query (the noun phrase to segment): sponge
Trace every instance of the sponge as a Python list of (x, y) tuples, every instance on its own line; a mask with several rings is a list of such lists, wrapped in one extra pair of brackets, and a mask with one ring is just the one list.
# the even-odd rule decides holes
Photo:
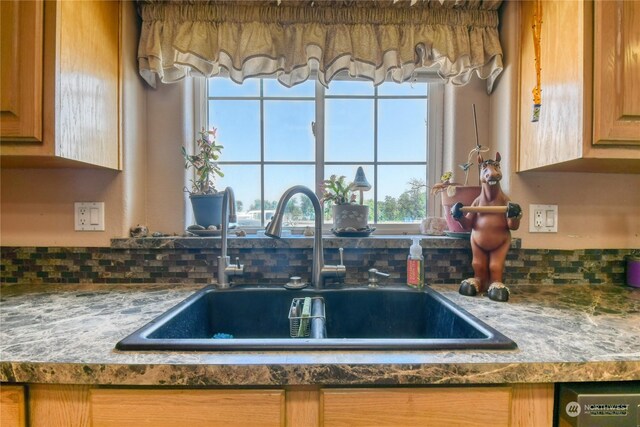
[(309, 326), (309, 320), (311, 313), (311, 298), (307, 296), (304, 300), (301, 316), (300, 323), (297, 336), (299, 337), (303, 337), (307, 336), (307, 330)]

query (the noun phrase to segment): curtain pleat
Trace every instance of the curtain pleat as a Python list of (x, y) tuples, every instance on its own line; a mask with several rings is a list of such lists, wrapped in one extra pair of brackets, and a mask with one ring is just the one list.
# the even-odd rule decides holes
[(474, 72), (482, 79), (486, 79), (489, 93), (503, 68), (498, 31), (498, 10), (501, 0), (424, 0), (416, 2), (368, 1), (359, 2), (330, 0), (313, 2), (291, 0), (278, 5), (277, 1), (167, 1), (148, 0), (139, 2), (139, 10), (143, 21), (138, 52), (139, 72), (149, 84), (155, 87), (157, 79), (165, 83), (177, 81), (188, 75), (216, 76), (224, 68), (232, 80), (239, 83), (250, 77), (273, 75), (284, 85), (289, 87), (307, 80), (313, 70), (317, 70), (317, 78), (325, 87), (338, 73), (347, 71), (350, 76), (369, 79), (377, 86), (388, 77), (397, 82), (407, 81), (419, 70), (436, 71), (441, 78), (455, 85), (462, 85), (468, 82)]

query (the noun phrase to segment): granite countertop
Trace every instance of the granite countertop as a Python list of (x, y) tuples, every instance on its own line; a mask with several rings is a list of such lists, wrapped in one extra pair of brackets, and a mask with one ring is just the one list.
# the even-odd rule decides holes
[(11, 285), (1, 287), (0, 314), (0, 381), (37, 383), (218, 386), (251, 385), (265, 386), (317, 384), (324, 385), (465, 384), (640, 380), (640, 290), (621, 286), (601, 285), (513, 286), (510, 303), (497, 303), (483, 297), (471, 298), (459, 296), (455, 286), (433, 286), (445, 296), (512, 339), (519, 345), (517, 350), (475, 351), (336, 351), (248, 352), (122, 352), (114, 349), (115, 343), (200, 288), (192, 285), (94, 285)]

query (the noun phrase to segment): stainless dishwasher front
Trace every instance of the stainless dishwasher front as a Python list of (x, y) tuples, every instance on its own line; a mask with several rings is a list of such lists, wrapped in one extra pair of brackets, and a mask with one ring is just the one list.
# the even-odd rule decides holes
[(576, 427), (640, 427), (640, 382), (634, 382), (607, 383), (587, 384), (560, 384), (559, 389), (559, 403), (557, 409), (557, 427), (569, 426)]

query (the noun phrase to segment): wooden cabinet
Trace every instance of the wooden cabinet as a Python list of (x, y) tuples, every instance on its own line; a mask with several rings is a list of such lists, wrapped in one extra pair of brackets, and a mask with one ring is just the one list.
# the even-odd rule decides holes
[(636, 1), (597, 1), (594, 5), (595, 26), (594, 31), (594, 144), (606, 144), (617, 145), (621, 144), (640, 145), (640, 4)]
[(518, 171), (538, 170), (640, 173), (640, 37), (640, 2), (606, 2), (549, 0), (542, 2), (542, 27), (540, 48), (542, 104), (539, 122), (531, 122), (532, 106), (532, 91), (536, 82), (534, 44), (532, 28), (535, 5), (532, 1), (520, 1), (521, 15), (519, 102)]
[(285, 426), (284, 390), (216, 390), (194, 389), (137, 389), (107, 388), (61, 385), (35, 385), (30, 387), (30, 418), (32, 426), (67, 425), (101, 427), (124, 427), (131, 426), (178, 427), (182, 426), (197, 427), (242, 427), (246, 426), (267, 427)]
[[(0, 142), (2, 167), (80, 167), (95, 166), (113, 169), (121, 169), (121, 116), (121, 92), (120, 39), (121, 1), (48, 1), (2, 1), (2, 101)], [(5, 45), (5, 37), (13, 42)]]
[(321, 400), (323, 423), (324, 427), (367, 427), (372, 425), (381, 426), (457, 426), (480, 427), (489, 426), (509, 426), (510, 387), (490, 387), (456, 388), (447, 388), (397, 389), (396, 390), (372, 389), (352, 390), (348, 389), (336, 390), (323, 390)]
[(154, 426), (163, 427), (184, 426), (294, 426), (298, 427), (343, 426), (488, 426), (552, 426), (554, 388), (552, 384), (519, 384), (521, 385), (394, 388), (319, 388), (311, 386), (290, 387), (286, 389), (212, 389), (95, 387), (66, 385), (29, 385), (29, 404), (31, 426), (64, 425), (87, 426)]
[(512, 386), (438, 387), (386, 389), (327, 389), (321, 391), (321, 425), (325, 427), (391, 426), (441, 426), (445, 427), (458, 426), (473, 427), (496, 426), (551, 426), (553, 414), (553, 385), (518, 385)]
[(0, 137), (26, 142), (42, 142), (42, 87), (43, 65), (42, 61), (43, 47), (43, 2), (8, 0), (0, 2), (1, 35), (0, 62)]
[(23, 427), (26, 425), (25, 406), (25, 394), (24, 387), (20, 386), (1, 385), (0, 388), (0, 426), (5, 427)]

